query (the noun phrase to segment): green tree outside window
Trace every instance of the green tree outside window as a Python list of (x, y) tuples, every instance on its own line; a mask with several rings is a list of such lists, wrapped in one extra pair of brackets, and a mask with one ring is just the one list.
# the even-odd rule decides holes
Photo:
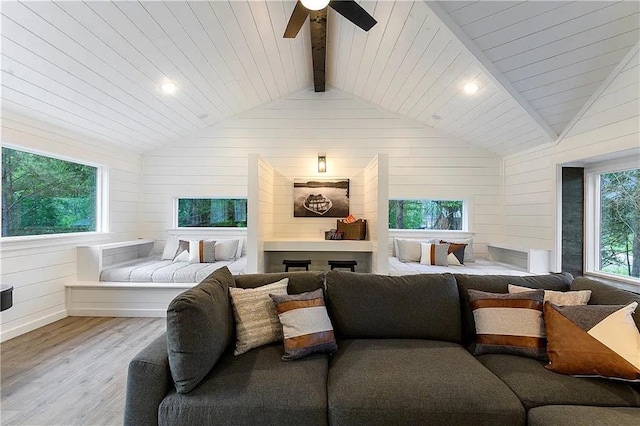
[(448, 200), (389, 200), (389, 229), (414, 229), (437, 230), (462, 230), (463, 226), (463, 208), (464, 202), (459, 200), (454, 201)]
[(96, 231), (97, 217), (97, 190), (98, 168), (73, 162), (3, 147), (2, 152), (2, 237), (54, 234)]

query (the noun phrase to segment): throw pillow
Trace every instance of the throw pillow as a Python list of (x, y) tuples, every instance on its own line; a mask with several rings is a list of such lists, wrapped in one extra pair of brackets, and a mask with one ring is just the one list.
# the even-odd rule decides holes
[(283, 295), (287, 294), (288, 277), (274, 283), (250, 289), (229, 288), (236, 325), (236, 346), (234, 354), (239, 355), (259, 346), (282, 340), (282, 328), (274, 305), (269, 294)]
[(475, 355), (490, 353), (504, 353), (522, 355), (538, 359), (546, 359), (546, 342), (544, 336), (544, 327), (542, 315), (544, 294), (544, 290), (537, 290), (514, 294), (491, 293), (474, 290), (468, 290), (470, 305), (473, 312), (476, 331)]
[(162, 255), (162, 260), (174, 260), (178, 247), (178, 239), (176, 236), (170, 235), (166, 239)]
[(322, 288), (311, 292), (282, 296), (271, 294), (271, 298), (275, 304), (279, 319), (283, 329), (285, 355), (281, 358), (285, 361), (294, 360), (315, 353), (333, 353), (337, 351), (337, 345), (333, 329), (324, 301)]
[[(549, 290), (544, 290), (544, 302), (550, 302), (556, 305), (566, 306), (567, 305), (586, 305), (591, 297), (591, 290), (569, 291), (565, 292)], [(508, 292), (512, 294), (535, 290), (531, 288), (509, 284), (508, 287)]]
[(448, 265), (455, 266), (460, 266), (462, 265), (458, 259), (453, 253), (449, 253), (447, 257)]
[(420, 262), (421, 264), (443, 266), (448, 266), (448, 262), (447, 258), (448, 254), (448, 244), (421, 243), (421, 253)]
[(396, 256), (400, 262), (420, 262), (421, 256), (421, 243), (434, 243), (438, 241), (434, 240), (425, 240), (409, 239), (395, 238), (394, 243), (395, 241), (396, 246), (395, 248)]
[(544, 318), (546, 325), (548, 344), (547, 351), (550, 362), (546, 367), (555, 372), (574, 375), (593, 375), (630, 380), (640, 380), (640, 335), (632, 316), (639, 303), (633, 302), (625, 306), (611, 305), (558, 306), (547, 302), (544, 308)]
[(450, 243), (462, 244), (466, 244), (464, 251), (464, 259), (466, 263), (471, 263), (476, 261), (474, 254), (473, 247), (473, 238), (447, 238), (446, 241)]
[(232, 261), (236, 259), (238, 250), (240, 243), (239, 239), (231, 239), (227, 240), (217, 240), (215, 251), (215, 261)]
[(448, 253), (450, 254), (454, 254), (460, 264), (464, 264), (465, 251), (467, 244), (460, 243), (456, 243), (440, 240), (440, 244), (449, 244)]
[(175, 262), (182, 261), (186, 261), (190, 263), (212, 263), (216, 261), (215, 254), (216, 240), (180, 240), (176, 254), (173, 260)]
[(224, 267), (213, 272), (199, 284), (175, 297), (168, 306), (166, 319), (167, 331), (167, 349), (170, 371), (178, 393), (188, 393), (209, 373), (220, 357), (232, 343), (233, 329), (233, 316), (228, 294), (229, 288), (235, 284), (234, 278), (228, 268)]

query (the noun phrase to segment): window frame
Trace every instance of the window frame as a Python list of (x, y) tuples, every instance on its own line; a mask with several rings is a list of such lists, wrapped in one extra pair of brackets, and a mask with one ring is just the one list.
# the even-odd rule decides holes
[(413, 229), (395, 228), (387, 227), (391, 231), (411, 231), (426, 232), (449, 233), (469, 232), (469, 221), (470, 213), (469, 202), (467, 199), (441, 198), (419, 198), (389, 197), (387, 204), (387, 216), (389, 213), (388, 208), (389, 210), (388, 201), (393, 201), (462, 201), (462, 229), (458, 230), (424, 229)]
[(591, 164), (585, 166), (585, 238), (584, 261), (584, 272), (585, 276), (589, 276), (636, 285), (640, 285), (640, 278), (630, 277), (599, 271), (600, 257), (600, 223), (601, 217), (600, 188), (600, 175), (610, 173), (640, 168), (640, 154), (626, 158), (603, 161)]
[[(93, 231), (29, 235), (17, 236), (0, 236), (0, 240), (4, 243), (37, 241), (46, 240), (69, 240), (78, 239), (85, 240), (89, 237), (92, 238), (96, 236), (106, 236), (110, 234), (109, 205), (109, 167), (103, 164), (98, 163), (46, 151), (23, 146), (16, 144), (1, 142), (0, 147), (24, 152), (36, 155), (96, 168), (96, 229)], [(2, 219), (0, 216), (0, 224)]]
[[(172, 229), (181, 230), (193, 230), (197, 229), (204, 230), (231, 230), (235, 229), (240, 230), (247, 230), (247, 226), (243, 227), (180, 227), (179, 224), (178, 211), (179, 199), (211, 199), (209, 200), (218, 199), (244, 199), (247, 203), (247, 217), (248, 215), (249, 201), (247, 196), (187, 196), (184, 195), (180, 196), (172, 196)], [(247, 218), (247, 225), (248, 223), (248, 216)]]

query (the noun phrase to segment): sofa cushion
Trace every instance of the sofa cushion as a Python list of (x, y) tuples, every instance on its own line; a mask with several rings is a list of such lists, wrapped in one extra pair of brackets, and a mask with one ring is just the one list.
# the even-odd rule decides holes
[(313, 291), (324, 287), (324, 272), (298, 271), (293, 272), (273, 273), (264, 273), (240, 275), (235, 277), (236, 286), (240, 288), (254, 288), (278, 281), (284, 278), (289, 278), (289, 283), (287, 289), (287, 294), (296, 294)]
[(329, 402), (329, 424), (341, 425), (448, 424), (463, 425), (523, 425), (525, 421), (525, 412), (520, 402), (504, 383), (499, 380), (462, 347), (455, 343), (413, 339), (358, 339), (341, 341), (338, 352), (332, 358), (329, 370), (328, 388)]
[(281, 362), (282, 345), (270, 345), (255, 349), (239, 356), (225, 354), (212, 371), (197, 388), (188, 394), (179, 394), (171, 390), (159, 406), (159, 422), (161, 426), (220, 424), (251, 425), (295, 424), (326, 425), (327, 407), (326, 381), (328, 372), (328, 357), (324, 354), (311, 355), (292, 363)]
[(229, 288), (236, 325), (236, 345), (234, 354), (239, 355), (262, 345), (282, 340), (282, 327), (279, 321), (275, 306), (269, 294), (287, 295), (288, 278), (284, 278), (276, 282), (252, 289)]
[(469, 303), (468, 289), (497, 293), (507, 293), (509, 284), (527, 287), (535, 289), (546, 289), (560, 291), (568, 291), (570, 287), (572, 278), (571, 274), (552, 274), (537, 276), (526, 276), (522, 277), (514, 276), (505, 276), (495, 275), (489, 276), (458, 274), (454, 274), (459, 290), (462, 319), (462, 341), (463, 345), (467, 345), (473, 342), (475, 338), (475, 325), (472, 310)]
[(632, 384), (624, 382), (595, 378), (578, 377), (556, 373), (544, 368), (545, 363), (540, 361), (515, 355), (498, 354), (480, 355), (478, 360), (510, 387), (518, 396), (527, 409), (545, 405), (583, 405), (606, 406), (627, 406), (640, 407), (640, 393), (634, 389)]
[(233, 316), (228, 294), (229, 289), (235, 282), (227, 266), (215, 271), (199, 284), (175, 297), (171, 302), (167, 310), (167, 346), (169, 363), (172, 377), (178, 392), (188, 392), (194, 388), (211, 369), (222, 354), (232, 342), (234, 327)]
[(631, 380), (640, 380), (640, 334), (632, 318), (639, 303), (633, 302), (626, 305), (559, 306), (546, 302), (544, 309), (544, 318), (547, 330), (548, 344), (547, 350), (550, 362), (547, 368), (559, 373), (578, 375), (592, 375)]
[[(640, 294), (632, 293), (589, 278), (580, 277), (575, 279), (571, 285), (571, 290), (591, 290), (592, 292), (588, 305), (625, 305), (634, 301), (640, 303)], [(634, 320), (638, 329), (640, 330), (640, 314), (636, 313), (634, 316)]]
[(284, 346), (285, 353), (282, 359), (286, 361), (294, 360), (315, 353), (332, 353), (338, 350), (332, 325), (325, 306), (322, 288), (314, 291), (300, 294), (279, 296), (271, 294), (270, 296), (274, 303), (283, 330)]
[(326, 276), (326, 298), (328, 310), (338, 337), (347, 338), (418, 338), (459, 342), (460, 336), (460, 316), (458, 291), (452, 274), (439, 274), (400, 276), (387, 276), (336, 271), (329, 271)]
[(557, 425), (570, 426), (582, 426), (586, 425), (593, 426), (637, 426), (640, 422), (640, 408), (618, 407), (600, 407), (565, 405), (553, 405), (534, 408), (528, 412), (528, 426), (553, 426)]

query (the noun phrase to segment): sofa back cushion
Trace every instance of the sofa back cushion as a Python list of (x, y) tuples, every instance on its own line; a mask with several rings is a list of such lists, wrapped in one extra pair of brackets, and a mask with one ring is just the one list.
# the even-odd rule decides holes
[(326, 295), (328, 311), (338, 338), (418, 338), (456, 342), (460, 342), (460, 312), (458, 291), (454, 277), (450, 274), (441, 274), (398, 276), (388, 276), (336, 271), (329, 271), (326, 276)]
[(254, 288), (275, 282), (287, 277), (289, 281), (287, 291), (288, 294), (298, 294), (306, 292), (310, 292), (324, 287), (324, 272), (299, 271), (293, 272), (271, 273), (262, 273), (241, 275), (235, 276), (235, 286), (241, 288)]
[(488, 275), (484, 276), (478, 275), (454, 274), (459, 290), (460, 302), (462, 317), (462, 342), (465, 346), (471, 344), (475, 339), (475, 323), (472, 310), (470, 305), (468, 289), (494, 293), (508, 293), (508, 284), (526, 287), (534, 289), (543, 289), (561, 291), (568, 291), (573, 277), (569, 274), (553, 274), (534, 276), (514, 276)]
[[(590, 305), (626, 305), (635, 301), (640, 304), (640, 294), (636, 294), (628, 291), (623, 290), (589, 278), (580, 277), (575, 279), (571, 285), (571, 290), (592, 290), (591, 297), (588, 303)], [(640, 330), (640, 312), (636, 311), (632, 316), (639, 330)]]
[(229, 295), (229, 287), (234, 286), (234, 279), (227, 266), (215, 271), (199, 284), (175, 297), (171, 302), (167, 310), (167, 340), (168, 358), (171, 374), (178, 393), (188, 393), (208, 374), (222, 354), (233, 341), (235, 327)]

